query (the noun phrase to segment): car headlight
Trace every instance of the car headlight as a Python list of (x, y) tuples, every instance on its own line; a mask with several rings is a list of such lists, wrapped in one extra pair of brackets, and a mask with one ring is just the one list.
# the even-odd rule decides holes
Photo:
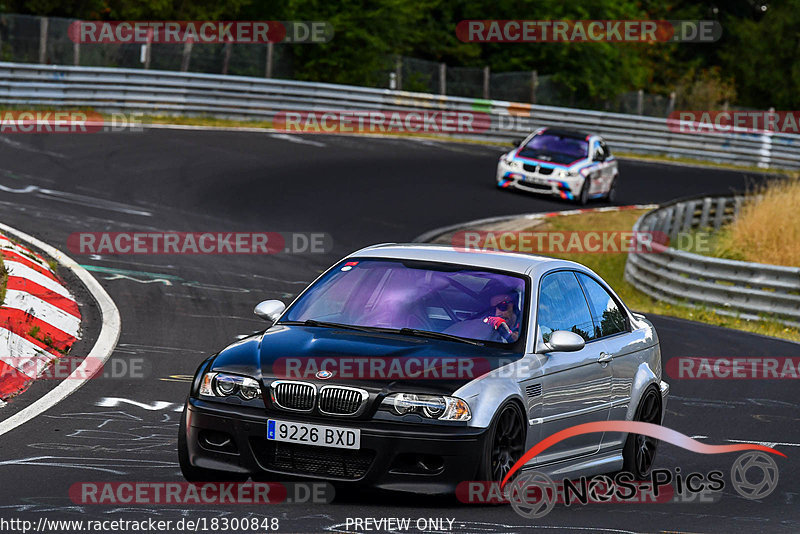
[(577, 177), (579, 173), (577, 171), (563, 170), (561, 171), (560, 172), (560, 177), (565, 178), (572, 178)]
[(519, 161), (510, 158), (506, 158), (506, 163), (511, 169), (516, 170), (522, 170), (523, 166), (523, 164)]
[(460, 421), (469, 421), (471, 417), (471, 411), (466, 401), (454, 397), (405, 393), (395, 393), (384, 398), (381, 404), (381, 409), (388, 411), (396, 415), (403, 415), (411, 413), (415, 413), (429, 419)]
[(245, 400), (252, 400), (258, 397), (261, 392), (259, 383), (253, 378), (214, 372), (204, 374), (199, 391), (201, 395), (216, 397), (226, 397), (236, 395)]

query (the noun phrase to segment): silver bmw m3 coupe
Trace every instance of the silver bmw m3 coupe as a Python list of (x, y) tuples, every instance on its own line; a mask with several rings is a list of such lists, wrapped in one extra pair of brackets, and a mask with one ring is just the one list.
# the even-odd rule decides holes
[[(451, 493), (461, 481), (501, 481), (525, 451), (541, 440), (568, 427), (592, 421), (633, 420), (662, 424), (669, 387), (663, 380), (659, 340), (652, 323), (630, 311), (603, 279), (579, 263), (529, 255), (462, 251), (441, 245), (392, 244), (367, 247), (339, 261), (303, 291), (288, 308), (278, 301), (262, 301), (255, 313), (271, 323), (265, 331), (236, 342), (204, 361), (197, 369), (179, 429), (179, 459), (184, 476), (189, 480), (290, 478), (315, 479), (393, 490), (433, 493)], [(648, 437), (607, 432), (580, 435), (560, 442), (524, 466), (560, 478), (627, 470), (639, 479), (649, 475), (658, 443)]]

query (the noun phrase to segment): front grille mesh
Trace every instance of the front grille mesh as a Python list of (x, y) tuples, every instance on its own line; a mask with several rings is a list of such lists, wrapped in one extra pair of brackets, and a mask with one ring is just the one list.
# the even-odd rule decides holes
[(286, 409), (302, 411), (310, 411), (314, 408), (315, 395), (315, 391), (313, 386), (309, 384), (290, 382), (280, 382), (272, 385), (273, 400), (281, 407)]
[(537, 172), (539, 168), (537, 165), (525, 164), (523, 164), (523, 167), (526, 171), (531, 172)]
[(336, 387), (325, 387), (320, 391), (319, 402), (319, 408), (321, 412), (339, 415), (354, 415), (359, 411), (364, 401), (360, 391), (352, 389)]
[(329, 477), (352, 480), (360, 479), (367, 473), (375, 457), (375, 452), (371, 450), (347, 450), (269, 441), (255, 438), (251, 438), (251, 447), (259, 463), (265, 469), (280, 472)]

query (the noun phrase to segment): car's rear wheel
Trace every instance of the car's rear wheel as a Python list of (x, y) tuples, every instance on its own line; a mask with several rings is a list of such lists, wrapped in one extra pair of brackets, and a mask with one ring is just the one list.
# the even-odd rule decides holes
[[(636, 480), (644, 480), (648, 478), (652, 469), (655, 459), (659, 442), (656, 438), (637, 434), (629, 434), (623, 449), (623, 470), (632, 473)], [(651, 386), (645, 393), (639, 404), (634, 420), (654, 424), (661, 424), (661, 398), (659, 392)]]
[(609, 190), (606, 195), (606, 200), (610, 203), (616, 202), (617, 196), (617, 182), (618, 180), (617, 176), (614, 176), (610, 185)]
[(578, 198), (576, 199), (578, 204), (582, 205), (586, 205), (589, 200), (589, 192), (591, 185), (591, 176), (587, 176), (580, 191)]
[(521, 408), (515, 402), (509, 402), (501, 408), (490, 428), (484, 450), (481, 466), (478, 473), (479, 480), (488, 481), (501, 481), (524, 453), (525, 447), (525, 433), (524, 419)]
[(192, 465), (189, 460), (186, 419), (187, 415), (187, 407), (184, 406), (179, 425), (178, 442), (178, 456), (181, 473), (188, 482), (239, 482), (247, 480), (247, 476), (239, 474), (230, 473), (200, 468)]

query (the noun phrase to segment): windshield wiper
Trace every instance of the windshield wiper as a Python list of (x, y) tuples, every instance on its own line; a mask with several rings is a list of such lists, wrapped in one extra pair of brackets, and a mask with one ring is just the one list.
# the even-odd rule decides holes
[(459, 342), (480, 346), (484, 346), (484, 343), (478, 341), (472, 340), (449, 334), (438, 332), (408, 328), (402, 328), (396, 332), (404, 335), (408, 335), (422, 337), (447, 340)]
[(308, 319), (304, 321), (283, 321), (279, 324), (293, 324), (316, 327), (338, 328), (364, 332), (370, 332), (374, 330), (369, 327), (365, 327), (340, 323), (315, 320), (316, 319)]

